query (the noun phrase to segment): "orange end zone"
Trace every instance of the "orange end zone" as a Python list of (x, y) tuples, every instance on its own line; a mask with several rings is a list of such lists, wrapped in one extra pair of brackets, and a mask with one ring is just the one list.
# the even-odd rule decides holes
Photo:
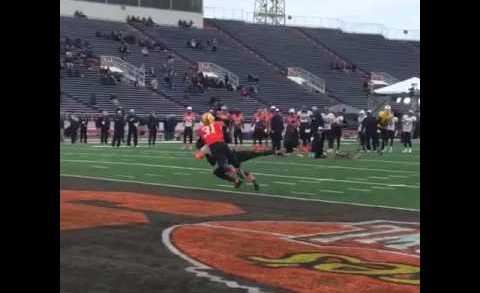
[[(123, 225), (147, 223), (149, 221), (143, 212), (154, 212), (188, 216), (193, 217), (205, 217), (243, 214), (243, 210), (231, 204), (226, 203), (202, 200), (183, 199), (169, 196), (161, 196), (127, 192), (84, 191), (66, 190), (61, 190), (60, 203), (61, 210), (60, 215), (61, 220), (60, 230), (64, 230), (88, 228), (103, 226)], [(116, 206), (112, 208), (95, 206), (88, 201), (105, 201)]]

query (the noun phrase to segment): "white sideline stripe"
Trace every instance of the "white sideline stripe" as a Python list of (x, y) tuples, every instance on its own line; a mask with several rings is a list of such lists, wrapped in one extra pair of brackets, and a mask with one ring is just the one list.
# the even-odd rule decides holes
[(367, 181), (369, 180), (366, 178), (353, 178), (349, 177), (345, 179), (352, 180)]
[[(289, 166), (287, 165), (302, 167), (312, 167), (330, 169), (334, 169), (355, 170), (371, 172), (394, 173), (405, 173), (417, 175), (420, 173), (413, 171), (396, 170), (386, 169), (382, 169), (366, 168), (358, 167), (336, 166), (331, 166), (314, 164), (300, 163), (286, 163), (282, 162), (260, 161), (258, 160), (254, 162), (247, 162), (250, 164), (259, 164), (274, 165)], [(193, 155), (185, 156), (168, 156), (170, 157), (160, 156), (141, 155), (129, 153), (121, 155), (107, 154), (102, 154), (99, 156), (114, 157), (120, 157), (133, 158), (131, 157), (162, 159), (186, 159), (191, 160), (193, 157)], [(80, 154), (91, 155), (96, 154), (82, 153), (63, 153), (63, 155), (71, 155), (75, 156)], [(165, 152), (166, 154), (169, 153), (186, 153), (184, 152)], [(286, 171), (289, 169), (283, 169)]]
[[(297, 240), (298, 238), (307, 237), (318, 235), (318, 233), (314, 234), (298, 235), (291, 235), (278, 233), (259, 230), (254, 230), (246, 228), (239, 228), (220, 225), (215, 224), (215, 222), (203, 222), (205, 223), (191, 224), (184, 224), (180, 226), (202, 226), (214, 228), (223, 229), (239, 232), (244, 232), (262, 234), (274, 236), (283, 238), (282, 240), (293, 242), (320, 248), (328, 248), (333, 247), (328, 245), (318, 245), (313, 243), (307, 242), (301, 240)], [(388, 251), (391, 253), (397, 254), (399, 255), (419, 257), (414, 255), (402, 252), (396, 251)], [(375, 220), (376, 221), (369, 221), (357, 223), (350, 223), (353, 224), (364, 224), (380, 222)], [(373, 251), (381, 251), (381, 249), (375, 248), (366, 248)], [(317, 224), (320, 222), (299, 222), (302, 223), (310, 223)], [(297, 223), (294, 221), (283, 221), (289, 223)], [(273, 221), (255, 221), (258, 222), (275, 222)], [(329, 222), (321, 222), (324, 224), (332, 224)], [(344, 222), (345, 225), (349, 223)], [(393, 221), (390, 222), (393, 223)]]
[(164, 177), (164, 175), (156, 174), (152, 174), (148, 173), (143, 175), (146, 175), (144, 176), (153, 177)]
[(387, 187), (375, 186), (370, 187), (374, 189), (389, 190), (395, 190), (395, 188)]
[(386, 177), (382, 177), (374, 176), (369, 176), (371, 177), (367, 177), (373, 179), (387, 180), (390, 178)]
[(219, 187), (234, 188), (234, 186), (219, 184), (215, 185)]
[(186, 176), (190, 176), (193, 174), (189, 173), (178, 172), (174, 172), (173, 175), (179, 175)]
[(292, 165), (290, 166), (308, 167), (312, 167), (330, 169), (337, 169), (354, 170), (371, 172), (392, 173), (399, 173), (404, 174), (402, 173), (414, 174), (418, 175), (420, 173), (413, 171), (396, 170), (386, 169), (365, 168), (361, 167), (351, 167), (343, 166), (329, 165), (331, 166), (325, 165), (321, 165), (301, 163), (290, 163), (274, 162), (262, 161), (258, 160), (253, 162), (249, 162), (249, 164), (259, 164), (278, 165), (285, 166)]
[(297, 184), (296, 183), (284, 182), (274, 181), (273, 183), (284, 185), (288, 185), (292, 186)]
[(365, 159), (360, 159), (358, 160), (369, 162), (376, 162), (383, 163), (396, 164), (413, 165), (420, 165), (420, 162), (413, 162), (395, 161), (379, 160)]
[[(320, 202), (324, 203), (333, 204), (356, 206), (375, 208), (380, 208), (407, 211), (418, 212), (421, 210), (418, 209), (395, 207), (379, 205), (365, 204), (361, 203), (336, 201), (316, 199), (295, 197), (271, 194), (251, 192), (237, 191), (222, 190), (210, 188), (197, 187), (189, 186), (184, 186), (169, 184), (148, 182), (133, 180), (126, 180), (113, 178), (103, 177), (98, 177), (79, 175), (63, 173), (60, 173), (60, 176), (66, 177), (104, 181), (118, 182), (139, 184), (146, 185), (175, 188), (190, 190), (211, 191), (218, 192), (222, 192), (232, 194), (250, 195), (262, 197), (266, 197), (287, 199), (304, 201), (315, 202)], [(321, 190), (318, 192), (344, 193), (343, 191)]]
[(106, 166), (102, 166), (92, 165), (90, 167), (98, 169), (108, 169), (110, 168)]
[(321, 193), (323, 192), (328, 193), (332, 193), (341, 194), (345, 193), (344, 191), (328, 190), (323, 189), (318, 191)]
[(408, 178), (411, 176), (403, 175), (388, 175), (388, 177), (397, 178)]
[(369, 192), (372, 190), (368, 189), (362, 189), (352, 188), (348, 188), (348, 190), (357, 191), (365, 192)]
[(200, 277), (208, 279), (210, 282), (214, 282), (223, 284), (229, 288), (239, 289), (243, 289), (247, 291), (247, 293), (268, 293), (256, 287), (246, 286), (241, 285), (235, 281), (227, 280), (223, 278), (209, 273), (210, 271), (214, 271), (212, 268), (189, 257), (178, 250), (170, 240), (172, 232), (177, 228), (186, 225), (178, 225), (165, 229), (162, 233), (162, 241), (169, 251), (174, 254), (178, 256), (187, 262), (193, 266), (191, 266), (186, 268), (185, 271), (195, 274), (196, 277)]
[(306, 192), (301, 192), (291, 191), (289, 192), (293, 194), (304, 195), (315, 195), (314, 193)]
[[(306, 179), (314, 181), (324, 181), (339, 182), (355, 184), (380, 185), (380, 186), (412, 188), (413, 189), (419, 189), (419, 186), (403, 185), (393, 185), (385, 183), (360, 181), (353, 181), (337, 179), (329, 178), (316, 178), (310, 177), (292, 176), (276, 174), (264, 173), (256, 172), (254, 174), (268, 177), (272, 177), (303, 180)], [(187, 167), (167, 165), (157, 164), (136, 163), (124, 162), (98, 161), (83, 160), (61, 160), (61, 162), (82, 163), (97, 163), (119, 165), (126, 165), (146, 167), (166, 168), (196, 171), (205, 171), (201, 168)]]

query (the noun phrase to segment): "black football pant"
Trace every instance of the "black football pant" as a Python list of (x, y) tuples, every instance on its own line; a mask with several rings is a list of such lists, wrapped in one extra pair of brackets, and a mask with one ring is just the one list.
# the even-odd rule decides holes
[(157, 129), (150, 129), (149, 131), (149, 135), (148, 144), (151, 145), (155, 145), (157, 137)]
[(189, 142), (191, 145), (193, 141), (193, 128), (191, 127), (185, 127), (184, 132), (184, 137), (183, 141), (185, 145), (187, 141), (187, 137)]
[(239, 140), (241, 146), (243, 143), (243, 134), (241, 128), (235, 128), (234, 131), (234, 144), (237, 145)]
[(80, 130), (80, 142), (88, 143), (87, 142), (87, 127), (81, 127)]
[(102, 127), (101, 130), (101, 143), (104, 144), (102, 143), (108, 144), (108, 138), (109, 134), (108, 132), (108, 128), (104, 127)]
[(138, 132), (137, 128), (130, 128), (129, 126), (127, 140), (127, 145), (130, 146), (131, 144), (132, 137), (133, 135), (133, 140), (134, 146), (137, 146), (138, 142)]
[(412, 145), (411, 137), (411, 132), (402, 132), (404, 147), (410, 147), (411, 149)]

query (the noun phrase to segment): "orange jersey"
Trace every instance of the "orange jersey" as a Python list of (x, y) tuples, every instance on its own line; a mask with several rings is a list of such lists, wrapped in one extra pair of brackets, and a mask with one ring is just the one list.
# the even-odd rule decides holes
[(299, 123), (297, 115), (288, 115), (286, 119), (287, 125), (291, 125), (295, 127), (298, 127), (298, 123)]
[(199, 130), (199, 135), (202, 139), (206, 145), (211, 145), (218, 142), (224, 142), (224, 137), (222, 128), (224, 124), (218, 121), (206, 126), (202, 126)]
[(193, 126), (195, 119), (195, 115), (192, 111), (191, 113), (186, 112), (183, 117), (183, 120), (185, 127), (193, 127)]

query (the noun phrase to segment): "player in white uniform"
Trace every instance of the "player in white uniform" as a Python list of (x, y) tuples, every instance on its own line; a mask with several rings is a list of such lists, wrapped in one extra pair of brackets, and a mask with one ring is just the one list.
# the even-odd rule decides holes
[(305, 152), (307, 152), (310, 144), (312, 134), (311, 131), (311, 122), (313, 113), (307, 109), (304, 105), (301, 109), (297, 114), (300, 123), (299, 130), (300, 139), (301, 139), (304, 153)]
[(360, 146), (361, 151), (364, 152), (366, 151), (366, 147), (365, 134), (366, 133), (362, 132), (362, 123), (363, 121), (366, 117), (366, 113), (364, 110), (360, 110), (358, 114), (358, 125), (357, 132), (358, 130), (358, 135)]
[(334, 143), (334, 133), (332, 127), (332, 126), (336, 119), (335, 115), (331, 112), (327, 113), (329, 114), (323, 114), (324, 125), (324, 129), (325, 137), (326, 138), (328, 143), (328, 147), (327, 152), (331, 152), (333, 151)]
[(342, 130), (346, 125), (344, 117), (341, 113), (338, 113), (332, 126), (333, 131), (337, 146), (336, 145), (336, 150), (339, 151), (340, 149), (340, 144), (342, 136)]
[(413, 131), (415, 121), (416, 123), (416, 118), (414, 115), (413, 110), (409, 110), (409, 114), (403, 115), (402, 120), (402, 137), (405, 149), (403, 151), (404, 153), (409, 152), (407, 153), (412, 153), (412, 142), (411, 142)]
[(393, 143), (396, 131), (396, 127), (398, 120), (398, 118), (397, 117), (393, 117), (389, 122), (387, 125), (386, 129), (387, 133), (386, 138), (387, 138), (385, 144), (387, 147), (387, 152), (388, 150), (391, 154), (393, 151)]

